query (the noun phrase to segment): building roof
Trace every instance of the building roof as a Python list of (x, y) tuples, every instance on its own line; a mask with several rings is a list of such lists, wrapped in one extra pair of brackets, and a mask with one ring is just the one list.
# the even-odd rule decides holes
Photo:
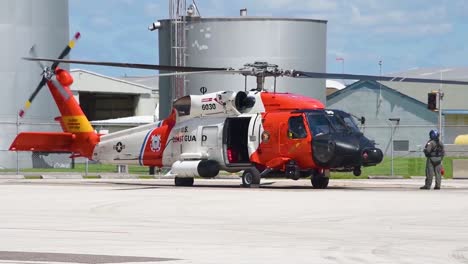
[(151, 76), (127, 76), (119, 77), (119, 79), (133, 83), (136, 83), (144, 86), (149, 87), (156, 90), (159, 90), (159, 76), (153, 75), (149, 75)]
[[(395, 82), (380, 82), (388, 87), (415, 99), (424, 103), (427, 103), (427, 93), (438, 90), (440, 87), (445, 95), (442, 102), (442, 109), (447, 109), (468, 110), (468, 103), (465, 101), (468, 96), (468, 85), (447, 85), (415, 83)], [(454, 80), (468, 80), (468, 67), (464, 67), (460, 68), (435, 68), (413, 69), (403, 72), (395, 73), (389, 75), (392, 76), (439, 79), (440, 78)]]
[(142, 83), (134, 82), (128, 80), (106, 76), (93, 72), (81, 69), (71, 69), (70, 72), (74, 78), (77, 85), (74, 85), (71, 87), (73, 91), (100, 92), (114, 92), (118, 93), (141, 94), (145, 94), (158, 93), (158, 88), (156, 87), (148, 86)]
[(150, 115), (146, 115), (144, 116), (135, 116), (119, 118), (103, 120), (100, 120), (90, 121), (91, 124), (95, 126), (126, 126), (130, 125), (133, 126), (146, 124), (155, 122), (155, 117)]
[(326, 82), (326, 88), (333, 88), (339, 90), (340, 90), (346, 87), (344, 84), (339, 81), (335, 80), (327, 79)]
[[(424, 102), (420, 101), (401, 92), (397, 90), (393, 89), (382, 83), (382, 84), (378, 82), (369, 80), (362, 80), (364, 81), (359, 81), (355, 82), (352, 84), (347, 86), (347, 87), (327, 96), (327, 101), (332, 99), (338, 96), (343, 95), (348, 92), (352, 90), (362, 88), (360, 87), (365, 87), (366, 84), (383, 89), (384, 89), (392, 93), (395, 93), (399, 95), (407, 98), (417, 104), (424, 105), (426, 105), (426, 102)], [(426, 94), (426, 98), (427, 100), (427, 96)]]
[(422, 78), (441, 79), (439, 78), (454, 80), (463, 80), (468, 81), (468, 67), (453, 67), (451, 68), (418, 68), (410, 69), (406, 71), (390, 74), (392, 76), (400, 76), (407, 77)]

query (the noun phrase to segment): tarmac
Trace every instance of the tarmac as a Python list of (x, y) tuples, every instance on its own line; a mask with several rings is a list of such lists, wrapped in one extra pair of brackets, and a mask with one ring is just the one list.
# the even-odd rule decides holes
[(94, 180), (72, 179), (44, 179), (38, 180), (0, 179), (0, 263), (214, 263), (468, 263), (468, 180), (443, 180), (442, 190), (418, 190), (424, 179), (406, 179), (332, 180), (328, 189), (320, 190), (312, 189), (308, 180), (263, 180), (259, 188), (240, 188), (240, 179), (196, 180), (194, 187), (174, 187), (171, 179), (100, 179)]

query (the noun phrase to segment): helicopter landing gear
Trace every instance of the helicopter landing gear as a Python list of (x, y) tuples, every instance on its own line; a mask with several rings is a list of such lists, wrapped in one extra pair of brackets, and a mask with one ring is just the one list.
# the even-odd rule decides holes
[(360, 176), (362, 172), (361, 173), (361, 168), (359, 167), (355, 167), (353, 171), (353, 175), (356, 176)]
[(311, 181), (313, 188), (318, 189), (324, 189), (328, 187), (329, 179), (329, 178), (325, 176), (324, 170), (313, 170), (311, 178)]
[(175, 177), (175, 186), (193, 186), (194, 182), (194, 178), (187, 178)]
[(261, 178), (260, 173), (257, 168), (254, 167), (244, 170), (242, 177), (242, 186), (248, 188), (254, 185), (258, 186), (260, 184), (260, 180)]

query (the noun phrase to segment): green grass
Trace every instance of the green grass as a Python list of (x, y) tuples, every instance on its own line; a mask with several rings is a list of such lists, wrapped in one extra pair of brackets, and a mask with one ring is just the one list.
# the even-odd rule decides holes
[[(76, 164), (74, 169), (70, 168), (35, 168), (21, 169), (21, 172), (60, 172), (81, 173), (85, 173), (85, 164)], [(88, 169), (88, 173), (94, 174), (97, 173), (112, 173), (117, 172), (116, 165), (106, 164), (89, 164)], [(138, 166), (129, 166), (129, 174), (142, 174), (144, 175), (149, 174), (149, 167)], [(1, 170), (4, 171), (17, 171), (13, 169), (14, 170)]]
[(138, 178), (141, 179), (155, 179), (155, 177), (151, 175), (139, 175)]
[(28, 175), (23, 177), (26, 179), (31, 180), (41, 179), (43, 178), (39, 175)]
[[(411, 176), (424, 176), (425, 172), (426, 158), (417, 158), (399, 157), (395, 157), (393, 162), (394, 164), (394, 175), (402, 176), (408, 178)], [(362, 176), (356, 177), (350, 172), (348, 173), (332, 172), (331, 176), (335, 179), (352, 178), (361, 179), (366, 178), (370, 175), (382, 175), (387, 176), (391, 175), (391, 158), (385, 158), (381, 164), (374, 166), (362, 168)], [(452, 178), (453, 174), (452, 169), (452, 159), (460, 159), (462, 158), (445, 157), (443, 161), (443, 165), (445, 170), (445, 178)]]
[(100, 179), (101, 177), (97, 175), (90, 175), (84, 176), (83, 174), (83, 179)]

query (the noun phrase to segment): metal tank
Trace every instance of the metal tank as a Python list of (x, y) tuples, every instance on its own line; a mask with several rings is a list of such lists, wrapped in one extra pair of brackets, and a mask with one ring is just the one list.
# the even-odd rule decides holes
[[(326, 29), (327, 22), (322, 20), (285, 18), (267, 18), (242, 16), (233, 18), (215, 18), (185, 17), (183, 23), (185, 30), (185, 46), (174, 45), (174, 38), (182, 36), (171, 33), (171, 20), (160, 20), (159, 37), (159, 54), (160, 64), (175, 65), (174, 50), (183, 51), (186, 66), (226, 67), (241, 68), (244, 64), (259, 61), (265, 61), (272, 64), (277, 64), (280, 68), (322, 72), (326, 71)], [(190, 75), (185, 77), (185, 92), (191, 94), (200, 94), (201, 87), (206, 87), (207, 92), (213, 92), (223, 90), (243, 90), (245, 81), (244, 76), (234, 75)], [(294, 79), (280, 76), (277, 80), (277, 91), (296, 93), (316, 98), (325, 103), (326, 98), (325, 80), (315, 79)], [(160, 77), (160, 116), (164, 117), (168, 115), (174, 92), (164, 88), (173, 87), (170, 77)], [(268, 77), (264, 86), (268, 90), (273, 90), (273, 79)], [(248, 80), (248, 90), (256, 87), (255, 78), (251, 77)]]
[[(18, 153), (7, 151), (17, 132), (26, 131), (56, 131), (61, 128), (54, 122), (54, 117), (58, 116), (58, 111), (47, 88), (45, 86), (35, 99), (23, 118), (18, 119), (18, 111), (24, 104), (41, 79), (41, 69), (37, 63), (22, 60), (21, 57), (29, 56), (29, 51), (34, 43), (36, 47), (36, 53), (42, 57), (56, 57), (67, 44), (69, 35), (68, 0), (1, 0), (0, 5), (0, 81), (1, 85), (0, 108), (0, 168), (15, 168), (18, 164), (22, 167), (32, 167), (33, 163), (32, 154), (27, 152)], [(41, 162), (40, 158), (34, 162)], [(67, 65), (61, 65), (65, 69)]]

